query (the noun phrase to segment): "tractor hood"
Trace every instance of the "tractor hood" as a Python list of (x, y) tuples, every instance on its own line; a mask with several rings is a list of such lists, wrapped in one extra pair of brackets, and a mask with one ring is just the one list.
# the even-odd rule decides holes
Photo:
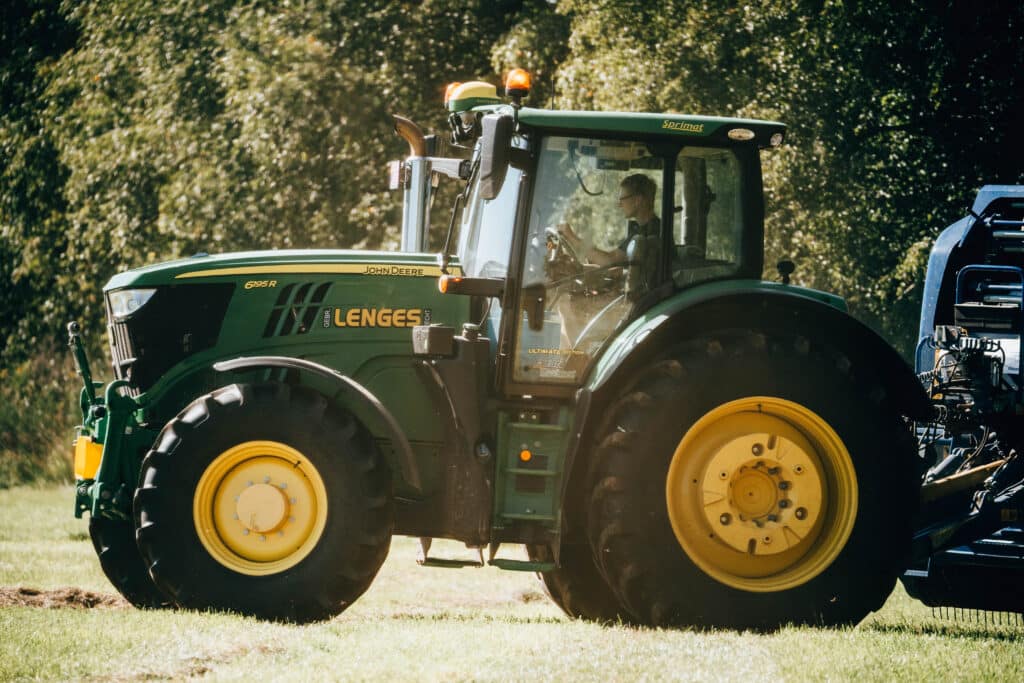
[(205, 282), (251, 276), (255, 279), (263, 279), (271, 276), (293, 274), (354, 274), (391, 275), (409, 277), (436, 277), (441, 274), (436, 255), (386, 251), (324, 250), (282, 250), (232, 253), (213, 256), (202, 254), (187, 258), (144, 267), (117, 274), (104, 286), (104, 292), (129, 287), (146, 287), (203, 281)]

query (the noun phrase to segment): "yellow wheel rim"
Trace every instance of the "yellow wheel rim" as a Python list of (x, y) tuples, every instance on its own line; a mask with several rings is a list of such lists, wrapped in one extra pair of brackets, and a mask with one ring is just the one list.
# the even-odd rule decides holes
[(750, 592), (774, 592), (795, 588), (815, 578), (833, 562), (847, 543), (856, 519), (858, 494), (856, 472), (846, 446), (828, 423), (807, 407), (775, 397), (750, 397), (725, 403), (703, 416), (684, 435), (673, 456), (666, 481), (668, 515), (677, 540), (692, 561), (709, 576), (726, 585)]
[(299, 451), (285, 444), (269, 441), (249, 441), (230, 448), (215, 458), (200, 477), (193, 500), (193, 517), (196, 531), (203, 546), (217, 562), (236, 572), (256, 576), (274, 574), (293, 567), (309, 555), (323, 534), (327, 517), (327, 491), (319, 472)]

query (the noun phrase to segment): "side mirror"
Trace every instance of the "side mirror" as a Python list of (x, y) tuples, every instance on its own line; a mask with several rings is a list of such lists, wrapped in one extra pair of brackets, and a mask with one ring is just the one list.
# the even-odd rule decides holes
[(486, 200), (492, 200), (499, 194), (509, 166), (511, 143), (513, 128), (513, 119), (508, 116), (491, 114), (483, 117), (482, 123), (480, 167), (480, 189), (481, 197)]
[(544, 326), (544, 313), (546, 305), (546, 287), (542, 284), (532, 284), (524, 287), (522, 291), (523, 301), (523, 307), (526, 313), (529, 329), (533, 331), (541, 331)]

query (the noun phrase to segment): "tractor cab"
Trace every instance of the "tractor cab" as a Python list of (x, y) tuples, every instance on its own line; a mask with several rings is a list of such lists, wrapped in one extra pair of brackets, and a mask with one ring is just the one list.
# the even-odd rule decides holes
[(452, 84), (447, 95), (455, 143), (474, 144), (476, 151), (464, 202), (453, 220), (453, 233), (441, 261), (448, 264), (450, 249), (461, 270), (441, 279), (447, 292), (476, 295), (480, 326), (493, 345), (498, 382), (503, 395), (569, 397), (579, 386), (610, 338), (645, 311), (678, 291), (716, 280), (758, 279), (762, 271), (763, 215), (758, 149), (781, 144), (784, 126), (770, 122), (660, 114), (558, 112), (520, 107), (519, 100), (528, 90), (528, 81), (514, 71), (508, 92), (518, 91), (511, 105), (500, 102), (493, 86), (483, 83)]

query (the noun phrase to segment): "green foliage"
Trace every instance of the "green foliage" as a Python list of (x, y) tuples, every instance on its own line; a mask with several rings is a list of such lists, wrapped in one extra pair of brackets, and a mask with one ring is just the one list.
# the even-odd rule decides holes
[[(102, 285), (117, 271), (200, 252), (319, 247), (397, 248), (400, 198), (386, 190), (386, 160), (404, 155), (403, 143), (393, 134), (390, 113), (404, 113), (435, 129), (444, 125), (441, 95), (447, 80), (488, 77), (490, 49), (520, 5), (485, 1), (249, 3), (190, 0), (69, 3), (35, 0), (5, 9), (0, 67), (0, 296), (0, 368), (38, 367), (39, 359), (59, 354), (66, 321), (81, 320), (94, 362), (104, 357)], [(21, 423), (22, 437), (36, 443), (66, 430), (66, 425)], [(25, 380), (44, 388), (50, 377)], [(63, 391), (75, 393), (69, 374)]]
[[(489, 74), (489, 51), (518, 4), (484, 2), (270, 3), (117, 1), (65, 5), (37, 0), (38, 8), (16, 18), (4, 47), (18, 59), (1, 67), (6, 97), (17, 105), (3, 107), (0, 146), (7, 152), (0, 198), (5, 300), (18, 298), (19, 306), (4, 310), (0, 352), (9, 364), (59, 342), (64, 321), (81, 317), (89, 330), (102, 329), (101, 285), (116, 271), (203, 251), (331, 246), (396, 248), (399, 234), (397, 197), (386, 191), (385, 161), (404, 152), (388, 118), (391, 112), (408, 114), (433, 127), (444, 123), (440, 100), (445, 81)], [(59, 29), (67, 40), (53, 41), (46, 32)]]
[[(778, 258), (794, 258), (797, 282), (836, 291), (849, 299), (856, 314), (879, 327), (905, 351), (912, 347), (926, 250), (939, 229), (962, 215), (980, 184), (1021, 182), (1024, 43), (1020, 43), (1024, 4), (998, 3), (981, 9), (962, 3), (888, 3), (881, 0), (736, 3), (719, 0), (644, 2), (640, 0), (498, 0), (235, 2), (224, 0), (112, 0), (72, 3), (55, 0), (25, 0), (0, 7), (0, 367), (10, 374), (59, 355), (66, 320), (80, 319), (95, 360), (104, 355), (101, 286), (114, 272), (201, 251), (313, 247), (396, 248), (398, 241), (398, 197), (385, 189), (384, 163), (406, 151), (391, 129), (389, 113), (409, 115), (429, 130), (443, 132), (446, 124), (440, 101), (446, 82), (496, 77), (515, 65), (534, 73), (533, 105), (751, 116), (783, 120), (791, 126), (786, 146), (765, 154), (768, 215), (768, 278)], [(442, 200), (435, 207), (435, 223), (446, 222)]]
[(72, 482), (71, 434), (67, 427), (81, 418), (77, 393), (68, 390), (68, 378), (74, 376), (71, 363), (64, 357), (38, 357), (8, 368), (0, 368), (0, 489), (19, 483), (55, 481)]
[(940, 229), (964, 214), (980, 184), (1024, 181), (1019, 155), (1007, 150), (1024, 150), (1024, 132), (1016, 121), (1024, 101), (1020, 67), (1024, 64), (1024, 48), (1016, 36), (1024, 22), (1024, 6), (1014, 2), (981, 9), (964, 3), (890, 3), (879, 0), (756, 3), (742, 6), (723, 0), (606, 3), (599, 0), (571, 0), (561, 4), (573, 17), (570, 55), (559, 71), (558, 89), (568, 106), (749, 116), (782, 120), (791, 126), (786, 148), (766, 154), (768, 233), (767, 276), (774, 277), (775, 260), (788, 256), (797, 262), (795, 281), (844, 294), (857, 314), (878, 326), (906, 352), (913, 347), (924, 262), (920, 245), (931, 241)]

